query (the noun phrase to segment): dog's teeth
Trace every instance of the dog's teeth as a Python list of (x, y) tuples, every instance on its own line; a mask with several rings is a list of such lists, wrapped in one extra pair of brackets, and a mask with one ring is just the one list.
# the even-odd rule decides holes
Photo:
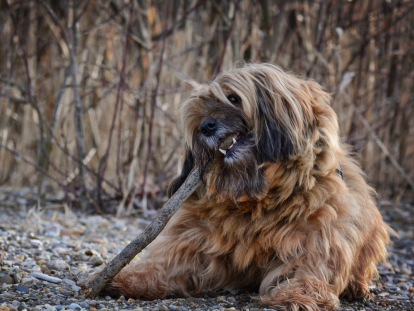
[(226, 155), (226, 151), (222, 149), (219, 149), (219, 151), (225, 155)]
[(235, 138), (233, 138), (233, 144), (235, 144), (237, 142)]

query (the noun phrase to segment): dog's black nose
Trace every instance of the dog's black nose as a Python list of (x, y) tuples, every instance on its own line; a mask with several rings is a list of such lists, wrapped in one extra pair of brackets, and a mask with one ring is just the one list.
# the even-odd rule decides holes
[(200, 128), (203, 135), (207, 136), (211, 136), (214, 135), (217, 129), (217, 123), (216, 119), (210, 118), (202, 123)]

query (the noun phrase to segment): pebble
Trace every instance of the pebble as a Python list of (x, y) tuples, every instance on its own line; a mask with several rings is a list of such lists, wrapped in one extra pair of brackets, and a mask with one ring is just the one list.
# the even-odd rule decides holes
[(70, 286), (76, 286), (76, 282), (72, 280), (66, 278), (62, 280), (62, 282)]
[(16, 289), (16, 291), (20, 292), (25, 293), (28, 291), (28, 287), (26, 286), (17, 286)]
[(158, 304), (158, 309), (161, 311), (168, 311), (169, 310), (166, 306), (162, 304)]
[(14, 284), (14, 279), (8, 275), (2, 275), (0, 278), (0, 283), (3, 284)]
[(50, 282), (55, 283), (60, 283), (62, 280), (60, 278), (52, 277), (48, 275), (41, 273), (35, 272), (31, 274), (32, 276), (37, 278), (40, 279)]
[(43, 245), (43, 243), (39, 240), (35, 239), (31, 239), (33, 240), (30, 240), (30, 242), (32, 245), (33, 246), (38, 247), (42, 247)]
[(98, 255), (95, 255), (92, 260), (92, 266), (94, 267), (102, 265), (104, 263), (102, 258)]
[(67, 291), (69, 290), (63, 289), (59, 291), (61, 292), (60, 293), (63, 295), (68, 295), (69, 292)]
[(74, 310), (79, 309), (79, 310), (83, 308), (79, 305), (75, 303), (71, 303), (67, 308), (67, 309), (71, 309)]
[(30, 282), (34, 279), (30, 278), (22, 278), (21, 282), (23, 283), (21, 284), (25, 284)]
[[(256, 293), (227, 290), (207, 291), (197, 296), (184, 299), (170, 298), (151, 301), (107, 297), (101, 297), (91, 300), (82, 296), (82, 289), (89, 275), (100, 268), (126, 246), (126, 241), (139, 234), (143, 227), (137, 219), (115, 219), (111, 216), (88, 216), (73, 212), (68, 216), (63, 212), (56, 215), (47, 209), (41, 219), (44, 232), (34, 228), (28, 228), (24, 220), (26, 215), (1, 206), (1, 188), (0, 190), (0, 214), (2, 221), (0, 225), (0, 247), (3, 265), (0, 270), (0, 311), (80, 310), (125, 311), (129, 310), (146, 311), (210, 311), (214, 310), (225, 311), (241, 310), (246, 311), (275, 311), (274, 309), (259, 307), (254, 297)], [(393, 311), (412, 310), (411, 304), (414, 300), (414, 257), (414, 206), (410, 205), (403, 211), (408, 213), (406, 218), (407, 224), (393, 223), (393, 218), (389, 217), (391, 226), (400, 230), (401, 241), (394, 239), (389, 252), (389, 263), (378, 265), (380, 277), (375, 279), (369, 287), (374, 297), (372, 301), (350, 303), (342, 300), (342, 310), (357, 311)], [(74, 226), (80, 231), (63, 230)], [(387, 215), (387, 209), (380, 210)], [(17, 284), (19, 274), (21, 278)]]
[(52, 260), (48, 262), (47, 263), (47, 268), (51, 270), (57, 270), (59, 271), (70, 270), (70, 266), (64, 261), (62, 260)]
[(71, 290), (77, 292), (81, 290), (81, 287), (74, 285), (71, 287)]
[(13, 276), (13, 280), (15, 284), (20, 283), (22, 280), (22, 276), (20, 272), (16, 272), (18, 273), (14, 273)]

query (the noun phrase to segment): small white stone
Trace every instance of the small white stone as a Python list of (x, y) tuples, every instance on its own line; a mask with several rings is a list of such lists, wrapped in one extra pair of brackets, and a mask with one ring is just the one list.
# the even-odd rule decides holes
[(47, 268), (49, 268), (51, 270), (56, 270), (61, 271), (66, 270), (70, 270), (70, 267), (65, 261), (61, 260), (52, 260), (48, 262), (47, 263)]
[(68, 285), (72, 286), (76, 285), (76, 282), (72, 280), (68, 279), (67, 280), (66, 278), (62, 280), (62, 282)]
[(32, 281), (34, 279), (30, 278), (22, 278), (21, 283), (24, 284), (25, 284)]
[(42, 247), (43, 245), (43, 243), (39, 240), (35, 239), (31, 239), (33, 240), (30, 240), (30, 242), (33, 246), (38, 247)]

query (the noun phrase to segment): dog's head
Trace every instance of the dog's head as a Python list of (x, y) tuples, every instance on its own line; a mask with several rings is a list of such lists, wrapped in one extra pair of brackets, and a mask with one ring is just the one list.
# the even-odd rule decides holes
[(328, 156), (326, 152), (338, 145), (338, 128), (336, 115), (329, 105), (330, 97), (316, 82), (304, 80), (283, 71), (278, 67), (267, 64), (251, 64), (242, 68), (221, 73), (208, 85), (194, 84), (193, 94), (180, 106), (179, 119), (186, 144), (187, 152), (182, 175), (173, 181), (169, 190), (170, 195), (177, 191), (195, 164), (201, 168), (207, 189), (207, 195), (214, 195), (226, 200), (236, 201), (244, 194), (255, 200), (266, 194), (270, 187), (274, 187), (271, 176), (266, 171), (272, 166), (275, 175), (275, 167), (297, 171), (297, 180), (291, 182), (300, 185), (306, 180), (309, 186), (312, 170), (327, 169), (317, 164), (317, 156)]

